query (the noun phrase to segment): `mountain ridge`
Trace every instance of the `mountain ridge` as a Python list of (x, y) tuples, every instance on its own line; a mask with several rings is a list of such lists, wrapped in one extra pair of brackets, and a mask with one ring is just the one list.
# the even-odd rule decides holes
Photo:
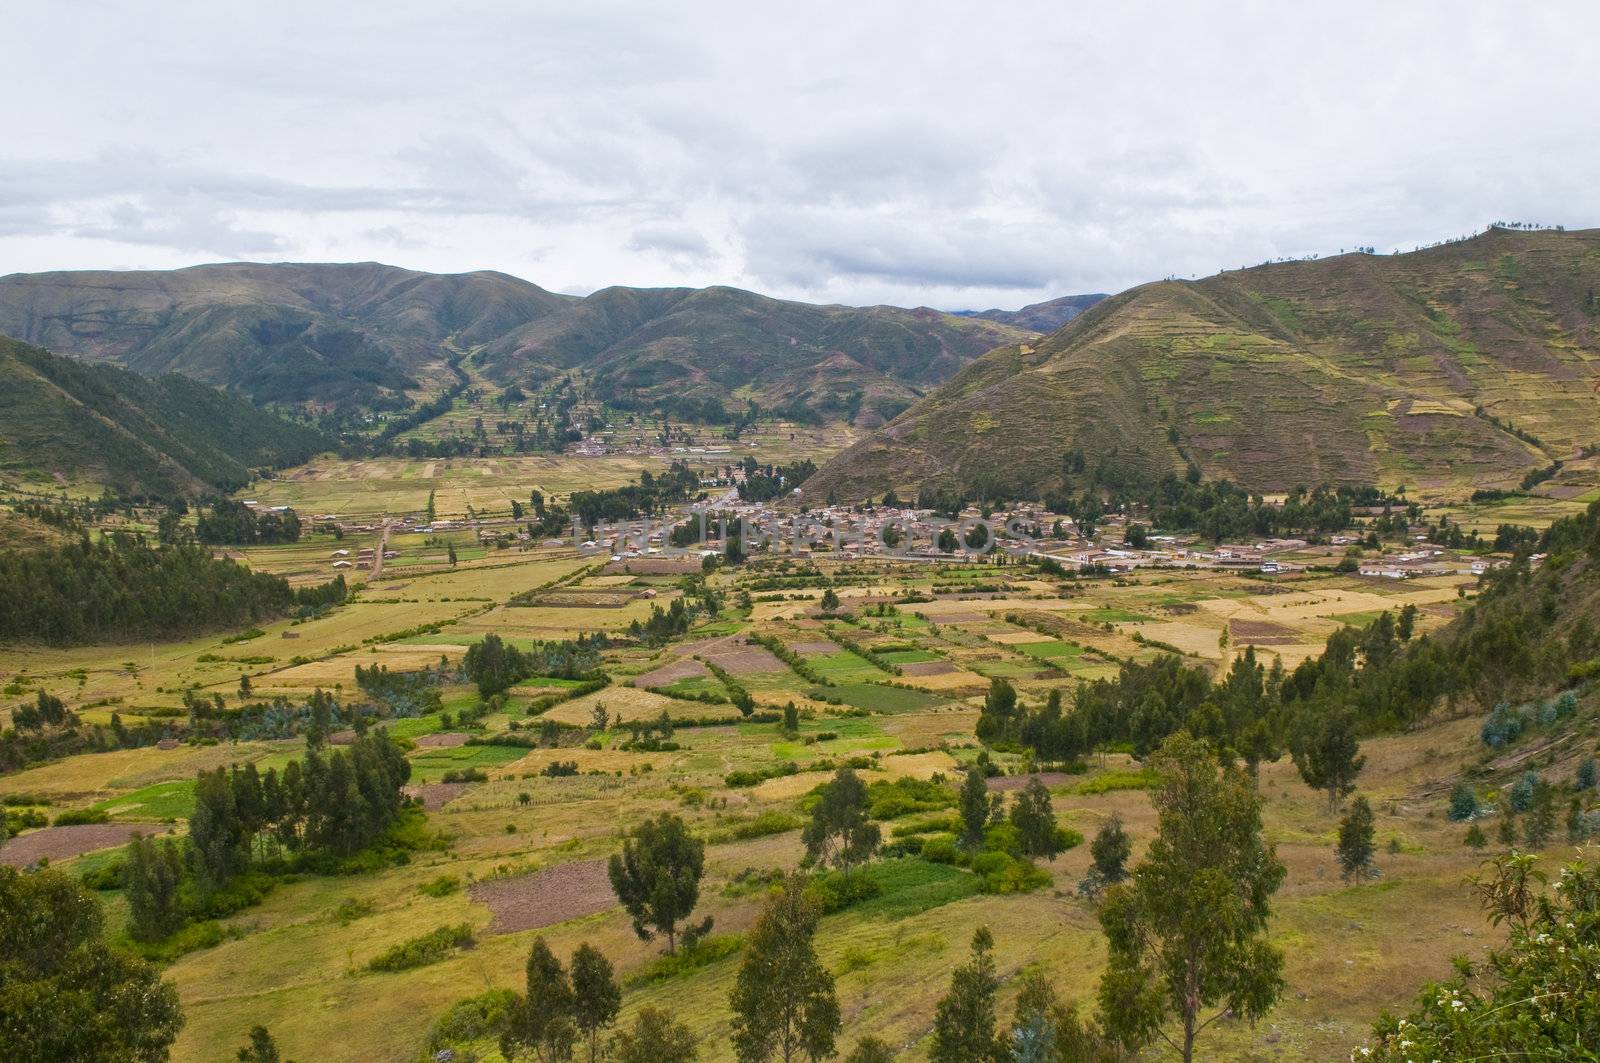
[(1600, 440), (1600, 230), (1527, 232), (1495, 229), (1474, 238), (1393, 257), (1355, 254), (1226, 272), (1200, 281), (1158, 281), (1112, 296), (1038, 341), (1000, 348), (975, 361), (882, 429), (839, 455), (812, 478), (806, 492), (850, 498), (928, 484), (987, 494), (1035, 496), (1066, 483), (1062, 456), (1081, 449), (1090, 464), (1144, 477), (1183, 473), (1192, 463), (1202, 475), (1269, 491), (1316, 482), (1502, 487)]
[(798, 407), (817, 414), (863, 413), (868, 422), (892, 415), (983, 351), (1032, 334), (1010, 326), (917, 308), (823, 306), (780, 300), (730, 287), (645, 289), (611, 286), (584, 297), (557, 294), (495, 270), (437, 275), (376, 263), (219, 263), (168, 271), (68, 271), (0, 276), (0, 333), (90, 361), (111, 361), (148, 374), (177, 372), (271, 403), (353, 404), (395, 410), (450, 386), (452, 360), (470, 353), (491, 379), (508, 386), (541, 372), (594, 367), (606, 393), (637, 403), (689, 402)]
[(231, 490), (248, 482), (252, 469), (300, 463), (332, 443), (313, 430), (284, 420), (237, 397), (175, 373), (153, 378), (107, 364), (86, 364), (0, 336), (0, 473), (20, 487), (51, 490), (74, 482), (99, 483), (127, 496), (194, 497), (206, 492)]

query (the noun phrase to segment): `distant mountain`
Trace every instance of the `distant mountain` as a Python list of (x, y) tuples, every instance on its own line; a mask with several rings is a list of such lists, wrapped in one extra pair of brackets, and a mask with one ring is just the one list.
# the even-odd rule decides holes
[(108, 365), (88, 365), (0, 336), (0, 478), (19, 486), (49, 491), (70, 484), (99, 483), (129, 495), (193, 496), (207, 489), (230, 489), (247, 483), (251, 469), (299, 463), (330, 444), (319, 433), (287, 421), (198, 381), (174, 374), (151, 378)]
[(981, 311), (956, 311), (956, 316), (978, 318), (1040, 333), (1053, 332), (1108, 296), (1102, 293), (1066, 296), (1025, 306), (1015, 311), (992, 309)]
[(622, 402), (672, 406), (710, 401), (733, 407), (752, 399), (768, 409), (802, 407), (819, 414), (875, 424), (898, 413), (934, 384), (949, 378), (963, 365), (995, 346), (1023, 338), (1023, 331), (985, 321), (966, 320), (927, 309), (825, 306), (778, 300), (730, 287), (699, 289), (604, 289), (556, 314), (548, 315), (489, 345), (480, 360), (491, 377), (509, 383), (541, 367), (587, 369), (594, 392)]
[(1257, 267), (1192, 282), (1156, 282), (1110, 297), (1045, 339), (1007, 346), (982, 357), (876, 434), (836, 457), (808, 483), (807, 494), (832, 493), (844, 499), (927, 483), (1027, 496), (1064, 484), (1063, 455), (1082, 450), (1086, 467), (1114, 477), (1183, 473), (1191, 462), (1208, 478), (1229, 478), (1259, 490), (1329, 482), (1457, 488), (1516, 485), (1523, 476), (1600, 441), (1600, 232), (1517, 232), (1497, 229), (1471, 239), (1396, 257), (1359, 254)]
[(508, 385), (557, 369), (584, 368), (602, 393), (628, 402), (689, 411), (708, 402), (732, 408), (751, 398), (767, 408), (797, 406), (827, 416), (851, 416), (870, 426), (891, 416), (977, 355), (1028, 334), (1010, 326), (918, 308), (819, 306), (773, 299), (734, 289), (605, 289), (585, 298), (561, 295), (492, 271), (439, 276), (377, 264), (260, 264), (234, 263), (162, 272), (66, 272), (0, 277), (0, 332), (80, 359), (113, 362), (149, 374), (177, 372), (269, 402), (398, 406), (453, 383), (449, 360), (469, 351), (490, 377)]
[(147, 374), (175, 372), (241, 392), (260, 402), (374, 403), (448, 381), (446, 341), (467, 350), (576, 301), (497, 272), (433, 275), (377, 264), (264, 264), (233, 263), (166, 271), (21, 273), (0, 278), (0, 333), (88, 361), (110, 361)]

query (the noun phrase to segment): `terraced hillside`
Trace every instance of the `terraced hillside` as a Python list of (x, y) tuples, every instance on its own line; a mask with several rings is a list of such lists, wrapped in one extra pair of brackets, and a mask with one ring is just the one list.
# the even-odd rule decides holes
[(109, 365), (88, 366), (0, 336), (0, 479), (19, 487), (47, 489), (92, 483), (133, 495), (192, 496), (207, 488), (228, 490), (248, 482), (251, 469), (301, 463), (330, 443), (317, 432), (287, 421), (207, 385), (172, 373), (152, 379)]
[(605, 289), (586, 298), (560, 295), (498, 272), (431, 275), (379, 264), (266, 264), (232, 263), (161, 272), (64, 272), (0, 277), (0, 333), (87, 361), (110, 361), (147, 374), (176, 372), (268, 402), (396, 406), (446, 390), (456, 379), (448, 363), (468, 351), (489, 376), (503, 384), (531, 382), (556, 369), (584, 368), (601, 395), (644, 405), (717, 403), (732, 408), (751, 398), (770, 409), (798, 404), (830, 420), (846, 417), (874, 427), (988, 349), (1034, 335), (1029, 330), (920, 308), (818, 306), (772, 299), (736, 289)]
[(807, 492), (849, 498), (927, 483), (1026, 495), (1062, 482), (1064, 453), (1081, 447), (1090, 466), (1145, 473), (1182, 472), (1191, 461), (1208, 478), (1226, 477), (1265, 490), (1321, 481), (1449, 488), (1511, 484), (1600, 440), (1600, 232), (1490, 232), (1470, 240), (1398, 256), (1344, 255), (1330, 259), (1268, 265), (1191, 282), (1150, 283), (1106, 300), (1042, 341), (1002, 347), (980, 359), (881, 431), (842, 454), (812, 478)]

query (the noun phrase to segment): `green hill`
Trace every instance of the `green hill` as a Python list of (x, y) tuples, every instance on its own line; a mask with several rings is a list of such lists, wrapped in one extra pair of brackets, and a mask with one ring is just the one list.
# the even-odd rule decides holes
[(807, 491), (848, 498), (926, 483), (1028, 495), (1061, 482), (1063, 454), (1082, 448), (1090, 465), (1148, 474), (1183, 471), (1192, 461), (1207, 478), (1229, 478), (1259, 490), (1322, 482), (1457, 488), (1515, 485), (1524, 475), (1600, 441), (1600, 232), (1490, 232), (1469, 240), (1397, 256), (1345, 255), (1230, 272), (1199, 281), (1148, 284), (1105, 300), (1043, 340), (991, 351), (879, 432), (837, 457), (814, 477)]
[(51, 488), (59, 484), (101, 483), (128, 495), (194, 495), (208, 487), (226, 489), (248, 482), (250, 469), (298, 463), (329, 444), (318, 432), (286, 421), (207, 385), (173, 373), (152, 379), (108, 365), (86, 365), (0, 336), (0, 477), (20, 485)]
[(957, 311), (956, 316), (982, 319), (1041, 333), (1052, 332), (1068, 323), (1080, 314), (1107, 297), (1104, 293), (1067, 296), (1025, 306), (1015, 311), (992, 309), (981, 311)]
[(597, 394), (627, 402), (648, 404), (712, 401), (730, 405), (751, 398), (767, 408), (800, 406), (826, 416), (873, 422), (898, 413), (925, 391), (995, 344), (1023, 339), (1028, 332), (986, 321), (965, 319), (926, 309), (826, 306), (778, 300), (730, 287), (701, 289), (605, 289), (562, 311), (534, 322), (489, 346), (482, 359), (490, 375), (509, 383), (538, 366), (588, 369)]
[(442, 391), (456, 380), (447, 363), (458, 351), (473, 351), (489, 376), (503, 383), (525, 382), (555, 369), (584, 368), (605, 395), (642, 404), (715, 401), (730, 407), (752, 398), (771, 408), (797, 403), (827, 414), (892, 415), (982, 352), (1033, 333), (985, 320), (888, 307), (816, 306), (772, 299), (733, 289), (605, 289), (587, 298), (559, 295), (497, 272), (433, 275), (377, 264), (266, 264), (232, 263), (161, 272), (64, 272), (0, 277), (0, 333), (90, 362), (113, 362), (146, 374), (176, 372), (268, 402), (394, 406)]
[(368, 404), (408, 392), (438, 388), (448, 382), (446, 341), (469, 349), (575, 301), (506, 275), (489, 272), (436, 276), (379, 264), (267, 264), (231, 263), (168, 271), (98, 271), (18, 274), (0, 278), (0, 333), (90, 362), (110, 361), (149, 375), (174, 372), (245, 393), (259, 402), (350, 401)]

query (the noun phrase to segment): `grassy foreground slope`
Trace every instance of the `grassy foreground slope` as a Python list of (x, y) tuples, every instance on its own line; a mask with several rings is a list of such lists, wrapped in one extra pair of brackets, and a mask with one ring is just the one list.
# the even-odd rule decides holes
[(109, 365), (89, 366), (0, 336), (0, 475), (23, 483), (54, 487), (59, 483), (98, 483), (129, 494), (192, 495), (206, 487), (230, 489), (248, 482), (251, 468), (301, 463), (328, 443), (319, 433), (287, 421), (204, 384), (173, 374), (151, 379)]
[(924, 482), (1025, 495), (1060, 481), (1062, 454), (1081, 447), (1093, 468), (1102, 458), (1122, 472), (1181, 473), (1191, 461), (1206, 475), (1269, 490), (1318, 481), (1442, 487), (1515, 484), (1526, 474), (1600, 440), (1600, 371), (1600, 232), (1515, 232), (1497, 229), (1468, 240), (1399, 256), (1348, 254), (1328, 259), (1267, 265), (1191, 282), (1154, 282), (1103, 301), (1042, 341), (1001, 348), (983, 357), (877, 434), (841, 455), (814, 478), (809, 493), (851, 497)]

